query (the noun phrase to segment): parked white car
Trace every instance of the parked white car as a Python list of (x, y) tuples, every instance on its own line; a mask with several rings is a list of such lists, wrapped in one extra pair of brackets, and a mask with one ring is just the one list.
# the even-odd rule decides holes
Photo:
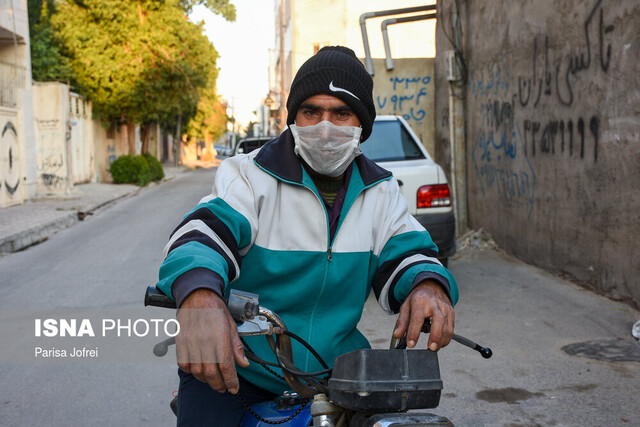
[(401, 192), (407, 201), (410, 212), (429, 232), (439, 249), (438, 257), (446, 267), (449, 257), (455, 253), (455, 221), (453, 207), (453, 198), (443, 169), (435, 163), (407, 122), (400, 116), (377, 116), (373, 128), (372, 135), (359, 147), (363, 153), (382, 167), (392, 172), (400, 186)]
[(248, 137), (240, 139), (235, 146), (233, 155), (243, 154), (247, 154), (256, 149), (261, 148), (265, 144), (275, 138), (272, 136), (264, 136), (260, 137)]

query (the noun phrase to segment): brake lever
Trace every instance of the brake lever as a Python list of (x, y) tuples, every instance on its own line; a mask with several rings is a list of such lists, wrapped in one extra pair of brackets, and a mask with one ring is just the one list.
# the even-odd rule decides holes
[(272, 323), (270, 323), (264, 315), (260, 315), (261, 308), (259, 304), (259, 296), (256, 294), (235, 290), (231, 290), (227, 303), (228, 308), (234, 320), (239, 323), (237, 330), (239, 336), (250, 336), (269, 335), (273, 334), (274, 329)]
[[(453, 333), (452, 339), (457, 342), (480, 353), (481, 356), (486, 359), (490, 358), (493, 354), (491, 349), (488, 347), (483, 347), (476, 343), (462, 336)], [(399, 339), (392, 337), (390, 345), (390, 349), (406, 349), (407, 345), (406, 334)], [(429, 333), (431, 325), (430, 319), (425, 319), (421, 332), (425, 333)]]
[[(400, 339), (392, 337), (390, 345), (390, 349), (406, 349), (407, 347), (406, 332)], [(421, 332), (427, 334), (430, 332), (430, 325), (431, 327), (430, 319), (426, 318), (424, 322), (422, 327)]]
[(257, 316), (252, 319), (248, 319), (244, 320), (242, 324), (238, 325), (237, 330), (239, 336), (250, 336), (269, 335), (273, 335), (273, 325), (267, 321), (266, 317), (262, 316)]

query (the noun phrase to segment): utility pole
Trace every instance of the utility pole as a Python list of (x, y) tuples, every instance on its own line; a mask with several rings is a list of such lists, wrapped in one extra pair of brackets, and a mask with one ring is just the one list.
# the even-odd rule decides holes
[(447, 52), (447, 78), (449, 82), (449, 123), (451, 147), (451, 175), (453, 183), (454, 203), (456, 218), (456, 231), (458, 236), (464, 235), (468, 228), (468, 207), (466, 153), (465, 124), (464, 110), (466, 70), (462, 69), (463, 60), (462, 55), (462, 39), (459, 9), (459, 0), (453, 0), (451, 4), (452, 15), (450, 32), (455, 50)]

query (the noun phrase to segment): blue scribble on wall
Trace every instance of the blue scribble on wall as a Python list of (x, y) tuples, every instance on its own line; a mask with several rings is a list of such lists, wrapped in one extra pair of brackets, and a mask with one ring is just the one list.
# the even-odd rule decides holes
[(530, 219), (535, 198), (536, 184), (536, 174), (526, 152), (524, 139), (519, 124), (513, 118), (513, 111), (507, 103), (490, 102), (482, 105), (482, 124), (472, 149), (471, 155), (475, 170), (478, 177), (483, 196), (489, 191), (493, 190), (506, 200), (525, 198), (529, 206), (528, 215)]
[(109, 168), (116, 159), (116, 153), (115, 155), (116, 150), (115, 145), (107, 145), (108, 161), (108, 162)]
[(427, 116), (426, 110), (426, 106), (421, 105), (426, 98), (427, 94), (427, 88), (433, 79), (427, 75), (418, 77), (392, 77), (389, 79), (392, 84), (392, 94), (387, 96), (376, 96), (376, 107), (381, 115), (383, 109), (385, 114), (391, 114), (401, 116), (408, 121), (415, 121), (419, 127)]
[(470, 71), (468, 83), (469, 89), (476, 100), (479, 97), (488, 97), (490, 96), (497, 97), (501, 96), (508, 97), (511, 84), (511, 75), (510, 68), (506, 62), (507, 57), (505, 52), (500, 60), (489, 69), (478, 71), (478, 67), (475, 67)]

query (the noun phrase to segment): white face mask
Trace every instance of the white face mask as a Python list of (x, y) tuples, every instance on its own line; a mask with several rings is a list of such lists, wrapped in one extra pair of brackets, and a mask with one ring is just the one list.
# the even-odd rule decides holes
[(315, 125), (300, 127), (294, 124), (289, 126), (294, 138), (295, 148), (295, 153), (301, 157), (317, 173), (332, 177), (340, 176), (346, 170), (349, 165), (361, 152), (358, 147), (362, 128), (355, 126), (338, 126), (328, 121), (323, 121)]

